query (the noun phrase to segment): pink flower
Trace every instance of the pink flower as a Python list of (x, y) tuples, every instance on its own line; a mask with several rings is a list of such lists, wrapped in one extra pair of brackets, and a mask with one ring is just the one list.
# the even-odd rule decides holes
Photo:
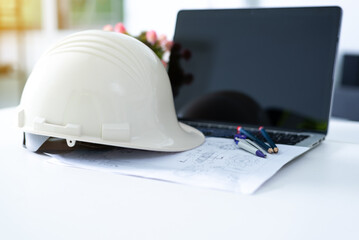
[(161, 61), (165, 68), (167, 68), (167, 63), (163, 60), (161, 60)]
[(153, 30), (149, 30), (151, 31), (147, 31), (146, 34), (146, 39), (150, 44), (154, 45), (157, 40), (157, 35), (155, 31)]
[(158, 39), (160, 43), (160, 45), (164, 47), (166, 45), (167, 41), (167, 36), (163, 34), (161, 34), (158, 38)]
[(171, 49), (174, 44), (174, 42), (172, 41), (167, 41), (165, 45), (165, 49), (168, 51), (172, 50)]
[(120, 22), (116, 24), (114, 28), (114, 31), (120, 33), (127, 33), (126, 29), (123, 23)]
[(113, 31), (113, 29), (112, 25), (108, 24), (104, 26), (103, 29), (105, 31)]

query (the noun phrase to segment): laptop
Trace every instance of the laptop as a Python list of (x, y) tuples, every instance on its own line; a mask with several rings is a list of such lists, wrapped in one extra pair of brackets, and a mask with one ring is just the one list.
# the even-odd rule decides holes
[(333, 85), (333, 75), (341, 21), (341, 8), (332, 7), (274, 8), (199, 10), (183, 10), (178, 13), (174, 37), (175, 44), (172, 49), (168, 68), (177, 112), (179, 120), (198, 128), (207, 136), (233, 138), (239, 125), (251, 132), (259, 137), (258, 127), (263, 126), (276, 143), (303, 146), (311, 148), (323, 141), (327, 133), (330, 114)]

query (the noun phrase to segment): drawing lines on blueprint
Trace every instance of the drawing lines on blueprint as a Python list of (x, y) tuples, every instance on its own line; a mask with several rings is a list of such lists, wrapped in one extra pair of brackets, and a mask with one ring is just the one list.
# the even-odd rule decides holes
[(121, 148), (95, 149), (78, 149), (68, 153), (49, 155), (59, 160), (52, 163), (58, 163), (61, 159), (61, 164), (81, 168), (104, 171), (128, 175), (182, 183), (211, 188), (249, 193), (253, 192), (264, 182), (283, 166), (287, 162), (305, 152), (308, 148), (282, 145), (277, 146), (281, 149), (278, 154), (272, 155), (268, 154), (266, 158), (261, 158), (240, 149), (236, 145), (232, 139), (214, 138), (206, 138), (205, 143), (199, 147), (185, 152), (169, 153), (127, 149)]

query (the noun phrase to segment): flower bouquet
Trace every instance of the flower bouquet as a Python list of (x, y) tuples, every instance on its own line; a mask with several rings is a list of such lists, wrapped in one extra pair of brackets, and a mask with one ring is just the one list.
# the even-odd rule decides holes
[(165, 54), (169, 54), (171, 50), (173, 43), (172, 41), (167, 40), (167, 39), (166, 35), (162, 34), (158, 36), (156, 32), (157, 31), (152, 30), (146, 31), (141, 32), (138, 36), (133, 36), (128, 33), (123, 23), (117, 23), (113, 28), (113, 26), (109, 24), (104, 26), (102, 30), (108, 31), (112, 31), (125, 34), (133, 37), (137, 39), (145, 44), (150, 48), (153, 50), (153, 51), (161, 60), (165, 67), (167, 67), (167, 63), (169, 63), (165, 59), (169, 57)]

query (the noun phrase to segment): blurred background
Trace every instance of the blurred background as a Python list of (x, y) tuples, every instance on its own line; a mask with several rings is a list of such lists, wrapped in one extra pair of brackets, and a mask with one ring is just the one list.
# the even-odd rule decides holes
[(318, 6), (337, 5), (344, 10), (335, 76), (335, 88), (332, 114), (337, 117), (345, 118), (359, 121), (359, 29), (358, 25), (359, 19), (357, 12), (359, 8), (359, 1), (355, 0), (221, 0), (146, 0), (4, 0), (0, 0), (0, 108), (9, 107), (18, 105), (23, 87), (34, 65), (44, 51), (51, 45), (70, 33), (86, 29), (101, 29), (106, 24), (113, 24), (123, 21), (129, 33), (135, 35), (144, 30), (155, 30), (160, 34), (166, 34), (170, 40), (173, 36), (177, 12), (181, 9), (224, 8), (273, 7)]

